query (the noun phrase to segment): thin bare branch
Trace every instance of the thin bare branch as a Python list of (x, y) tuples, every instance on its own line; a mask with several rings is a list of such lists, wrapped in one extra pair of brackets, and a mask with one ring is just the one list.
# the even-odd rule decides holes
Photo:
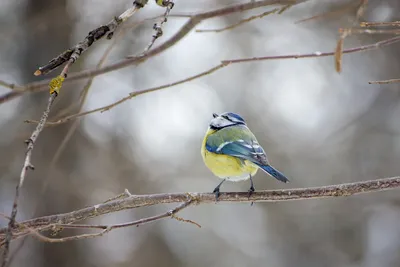
[(91, 31), (84, 39), (84, 40), (77, 44), (73, 47), (61, 53), (61, 54), (54, 58), (45, 65), (40, 68), (33, 74), (37, 76), (49, 73), (65, 63), (70, 61), (73, 63), (90, 47), (97, 41), (102, 39), (105, 35), (107, 39), (111, 39), (115, 31), (119, 25), (130, 17), (138, 10), (144, 6), (143, 1), (134, 1), (133, 6), (129, 8), (119, 16), (114, 18), (108, 23), (97, 28)]
[(163, 35), (163, 31), (162, 28), (163, 24), (167, 22), (169, 14), (174, 6), (174, 3), (171, 1), (166, 0), (162, 1), (162, 4), (166, 9), (164, 13), (160, 22), (156, 23), (153, 26), (154, 31), (155, 29), (155, 35), (154, 33), (151, 40), (145, 49), (143, 53), (144, 54), (148, 52), (154, 44), (157, 39)]
[[(249, 197), (247, 192), (233, 192), (221, 193), (218, 201), (227, 202), (274, 202), (281, 201), (315, 199), (334, 197), (342, 197), (381, 191), (400, 188), (400, 177), (392, 177), (380, 179), (358, 182), (333, 185), (319, 187), (275, 190), (268, 190), (255, 192)], [(89, 207), (67, 213), (54, 215), (46, 216), (25, 221), (20, 223), (36, 231), (48, 230), (53, 226), (59, 224), (70, 224), (87, 219), (123, 210), (155, 205), (165, 203), (178, 203), (187, 201), (188, 197), (188, 193), (163, 193), (165, 194), (142, 195), (134, 195), (121, 199), (99, 204)], [(215, 203), (215, 197), (214, 193), (189, 193), (190, 197), (193, 203), (200, 204), (211, 203)], [(13, 226), (13, 240), (26, 235), (30, 233), (22, 228)], [(0, 243), (4, 240), (7, 227), (0, 229)]]
[[(70, 82), (91, 77), (93, 77), (133, 65), (137, 65), (152, 57), (161, 53), (170, 48), (178, 42), (190, 32), (197, 25), (204, 20), (234, 13), (241, 12), (253, 9), (270, 5), (278, 5), (299, 4), (308, 0), (264, 0), (260, 1), (253, 1), (245, 3), (237, 4), (209, 11), (199, 13), (192, 15), (188, 21), (181, 27), (179, 31), (162, 44), (147, 52), (145, 55), (137, 57), (131, 57), (98, 69), (88, 70), (70, 74), (65, 82)], [(44, 80), (39, 82), (31, 83), (21, 87), (24, 92), (16, 92), (14, 91), (0, 96), (0, 104), (20, 96), (25, 92), (36, 92), (44, 90), (47, 86), (50, 80)]]
[(361, 22), (360, 25), (362, 27), (384, 27), (393, 26), (395, 27), (400, 26), (400, 21), (394, 21), (392, 22)]
[[(132, 92), (127, 96), (109, 105), (94, 109), (76, 114), (70, 115), (53, 122), (47, 122), (46, 125), (49, 126), (55, 126), (60, 124), (65, 123), (73, 119), (97, 112), (102, 112), (107, 111), (120, 104), (128, 100), (138, 96), (144, 94), (157, 91), (171, 87), (191, 81), (210, 74), (222, 68), (228, 65), (223, 63), (218, 65), (203, 72), (175, 82), (151, 88), (138, 91)], [(31, 123), (39, 123), (34, 120), (27, 120), (24, 122)]]
[(4, 94), (0, 96), (0, 104), (7, 102), (13, 99), (22, 95), (23, 93), (24, 95), (24, 91), (14, 91), (16, 90), (9, 92)]
[(400, 79), (391, 79), (387, 80), (375, 81), (370, 81), (369, 84), (387, 84), (396, 83), (400, 83)]
[[(332, 56), (336, 53), (334, 52), (316, 52), (307, 54), (297, 54), (277, 56), (273, 56), (257, 57), (237, 59), (227, 60), (223, 60), (222, 63), (228, 64), (233, 63), (237, 63), (268, 60), (287, 59), (312, 58)], [(342, 50), (343, 54), (345, 54), (365, 51), (372, 50), (392, 44), (400, 41), (400, 37), (394, 37), (389, 39), (388, 39), (374, 43), (369, 45), (361, 46)]]
[(193, 199), (189, 199), (181, 204), (175, 208), (164, 213), (154, 216), (145, 218), (130, 222), (118, 224), (108, 225), (96, 225), (74, 224), (60, 224), (56, 225), (57, 227), (74, 228), (81, 228), (79, 229), (86, 228), (107, 229), (114, 230), (112, 229), (124, 228), (132, 226), (136, 226), (169, 217), (172, 218), (176, 219), (180, 221), (187, 222), (195, 225), (200, 228), (202, 227), (199, 224), (189, 220), (182, 219), (178, 217), (174, 217), (176, 216), (175, 214), (187, 207), (193, 203)]
[(19, 91), (23, 91), (23, 87), (13, 84), (5, 82), (5, 81), (0, 80), (0, 86), (2, 86), (9, 89)]
[(209, 32), (213, 32), (217, 33), (233, 29), (246, 23), (256, 19), (262, 18), (268, 15), (273, 14), (279, 11), (281, 9), (276, 8), (275, 9), (264, 12), (258, 15), (252, 16), (248, 18), (241, 20), (240, 21), (236, 23), (222, 28), (216, 29), (196, 29), (195, 32), (202, 33)]
[(368, 0), (360, 0), (360, 3), (357, 9), (356, 16), (357, 21), (359, 21), (364, 15), (366, 11), (368, 3)]
[(336, 72), (340, 73), (342, 70), (342, 61), (343, 53), (344, 39), (349, 35), (349, 31), (347, 30), (341, 30), (340, 38), (339, 39), (337, 43), (334, 56), (335, 60), (335, 66)]
[(359, 28), (349, 28), (351, 29), (346, 29), (344, 30), (348, 30), (349, 34), (392, 34), (396, 35), (400, 34), (400, 29), (379, 29)]
[(26, 140), (27, 148), (24, 163), (21, 172), (19, 182), (16, 187), (15, 197), (14, 198), (12, 210), (6, 233), (4, 250), (3, 255), (2, 267), (6, 266), (8, 261), (8, 257), (10, 242), (12, 238), (12, 230), (15, 226), (16, 222), (15, 223), (18, 208), (18, 204), (20, 189), (22, 186), (26, 176), (28, 169), (35, 169), (31, 162), (32, 152), (36, 141), (39, 135), (43, 129), (46, 122), (52, 105), (54, 101), (57, 96), (57, 93), (52, 93), (49, 98), (47, 106), (36, 128), (28, 140)]
[[(51, 225), (50, 229), (61, 229), (65, 228), (80, 229), (100, 229), (104, 230), (98, 233), (88, 234), (84, 234), (73, 236), (66, 237), (62, 238), (50, 238), (42, 235), (36, 231), (30, 228), (23, 224), (18, 224), (18, 227), (27, 230), (27, 234), (31, 234), (39, 240), (45, 242), (54, 243), (58, 243), (92, 238), (101, 236), (115, 229), (126, 228), (126, 227), (137, 226), (163, 219), (169, 217), (185, 223), (190, 223), (200, 228), (202, 227), (197, 223), (191, 220), (184, 219), (176, 216), (177, 213), (186, 208), (192, 204), (194, 200), (188, 194), (187, 200), (175, 208), (164, 213), (158, 215), (145, 218), (130, 222), (118, 224), (108, 225), (97, 225), (75, 224), (55, 224)], [(0, 247), (5, 243), (4, 241), (0, 243)]]
[(352, 9), (356, 7), (355, 3), (350, 3), (350, 4), (340, 8), (340, 9), (335, 10), (327, 12), (322, 13), (314, 16), (296, 21), (295, 24), (303, 23), (306, 22), (319, 19), (331, 17), (336, 16)]

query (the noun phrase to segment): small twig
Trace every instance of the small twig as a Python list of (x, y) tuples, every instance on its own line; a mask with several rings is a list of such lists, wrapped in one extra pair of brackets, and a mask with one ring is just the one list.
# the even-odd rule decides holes
[(45, 65), (39, 68), (34, 74), (37, 76), (49, 73), (65, 63), (68, 62), (74, 63), (92, 44), (106, 36), (107, 39), (111, 39), (115, 31), (119, 25), (133, 15), (136, 11), (144, 6), (148, 1), (141, 1), (135, 0), (132, 7), (128, 9), (119, 16), (115, 18), (105, 25), (99, 27), (93, 30), (85, 37), (83, 41), (77, 44), (73, 47), (61, 53), (61, 54), (54, 58)]
[(400, 26), (400, 21), (395, 21), (391, 22), (361, 22), (360, 25), (362, 27), (383, 27), (392, 26), (397, 27), (395, 26)]
[(340, 73), (342, 70), (342, 61), (343, 53), (344, 39), (349, 35), (349, 31), (347, 30), (340, 30), (340, 36), (336, 47), (334, 56), (335, 62), (335, 68), (338, 73)]
[(400, 79), (389, 79), (389, 80), (373, 81), (369, 81), (369, 84), (387, 84), (396, 83), (400, 83)]
[[(39, 240), (46, 242), (49, 242), (47, 237), (28, 227), (22, 224), (15, 222), (15, 226), (16, 224), (17, 226), (27, 230), (31, 234), (36, 238)], [(0, 217), (1, 216), (11, 221), (11, 217), (8, 216), (2, 213), (0, 213)], [(1, 242), (3, 243), (0, 243), (0, 247), (4, 245), (5, 242)], [(9, 263), (11, 263), (11, 256), (10, 259)]]
[[(140, 95), (157, 91), (188, 82), (215, 72), (231, 64), (257, 61), (270, 60), (290, 59), (309, 58), (316, 58), (321, 57), (334, 56), (336, 52), (318, 52), (303, 54), (296, 54), (273, 56), (259, 57), (225, 60), (221, 61), (222, 63), (214, 67), (200, 73), (178, 81), (171, 83), (151, 88), (130, 93), (129, 96), (123, 98), (111, 104), (87, 111), (80, 113), (67, 116), (56, 121), (46, 123), (46, 126), (55, 126), (69, 121), (73, 119), (94, 113), (107, 111), (120, 104), (128, 100)], [(344, 54), (359, 52), (377, 49), (400, 41), (400, 37), (395, 37), (368, 45), (345, 49), (341, 52)], [(26, 120), (27, 123), (38, 123), (36, 120)]]
[(110, 198), (103, 202), (104, 203), (110, 202), (118, 199), (122, 199), (127, 197), (131, 197), (133, 195), (127, 190), (129, 189), (125, 189), (124, 192), (125, 193), (122, 193), (114, 197)]
[(153, 30), (154, 28), (155, 32), (152, 36), (152, 39), (144, 50), (142, 55), (143, 55), (149, 51), (154, 44), (157, 39), (163, 35), (163, 31), (162, 28), (163, 24), (167, 22), (169, 14), (174, 6), (174, 4), (172, 1), (166, 0), (162, 0), (160, 4), (161, 5), (166, 8), (164, 13), (162, 17), (160, 22), (156, 23), (153, 26)]
[(354, 3), (350, 3), (350, 4), (346, 6), (336, 10), (326, 12), (307, 18), (296, 21), (295, 24), (297, 24), (310, 21), (313, 20), (335, 16), (339, 14), (343, 13), (354, 8), (355, 8), (356, 5)]
[[(175, 218), (175, 214), (192, 204), (192, 200), (188, 200), (183, 203), (175, 208), (164, 213), (158, 215), (145, 218), (130, 222), (118, 224), (108, 225), (101, 225), (67, 224), (57, 224), (53, 226), (58, 227), (66, 228), (93, 229), (103, 229), (103, 231), (99, 233), (93, 234), (86, 234), (69, 237), (64, 238), (50, 239), (50, 242), (64, 242), (74, 240), (84, 239), (96, 237), (101, 236), (115, 229), (126, 228), (126, 227), (137, 226), (137, 227), (144, 224), (156, 221), (161, 219), (170, 217)], [(201, 228), (199, 224), (194, 222), (190, 220), (181, 219), (177, 217), (179, 221), (191, 223)]]
[[(388, 30), (370, 29), (348, 28), (344, 29), (339, 29), (340, 36), (338, 41), (337, 44), (335, 52), (335, 69), (339, 74), (342, 70), (342, 61), (343, 51), (344, 39), (349, 36), (355, 34), (400, 34), (400, 28), (399, 30), (395, 29), (394, 30), (390, 29)], [(365, 12), (365, 11), (367, 0), (362, 0), (359, 8), (357, 12), (357, 17), (361, 16), (361, 13)]]
[(15, 98), (23, 95), (25, 91), (26, 90), (17, 91), (13, 90), (13, 91), (6, 93), (0, 96), (0, 104), (7, 102)]
[(400, 29), (377, 29), (361, 28), (363, 29), (357, 28), (351, 28), (347, 29), (342, 29), (349, 32), (348, 33), (352, 35), (355, 34), (392, 34), (396, 35), (400, 34)]
[[(138, 226), (165, 218), (169, 217), (185, 223), (190, 223), (200, 228), (202, 227), (197, 223), (191, 220), (184, 219), (175, 215), (179, 212), (192, 204), (194, 200), (188, 197), (188, 200), (184, 202), (175, 208), (164, 213), (158, 215), (145, 218), (130, 222), (118, 224), (108, 225), (97, 225), (75, 224), (57, 224), (51, 225), (51, 228), (56, 228), (87, 229), (100, 229), (104, 230), (98, 233), (90, 234), (85, 234), (67, 237), (61, 238), (49, 238), (40, 234), (34, 230), (29, 228), (25, 225), (21, 225), (22, 228), (28, 230), (30, 235), (32, 234), (41, 241), (45, 242), (56, 243), (85, 239), (97, 237), (101, 236), (115, 229), (124, 228), (134, 226)], [(0, 247), (3, 245), (0, 243)]]
[[(151, 88), (138, 91), (132, 92), (127, 96), (109, 105), (98, 108), (80, 113), (67, 116), (56, 121), (52, 122), (47, 122), (46, 125), (49, 126), (53, 126), (68, 122), (73, 119), (80, 117), (97, 112), (102, 112), (107, 111), (120, 104), (128, 100), (138, 96), (144, 94), (157, 91), (171, 87), (191, 81), (210, 74), (222, 68), (227, 66), (228, 64), (223, 63), (218, 65), (203, 72), (175, 82)], [(24, 122), (31, 123), (38, 123), (34, 120), (27, 120)]]
[[(223, 60), (222, 63), (237, 63), (248, 62), (268, 60), (285, 59), (313, 58), (331, 56), (335, 55), (335, 52), (313, 52), (315, 53), (301, 54), (296, 54), (277, 56), (273, 56), (257, 57), (237, 59), (227, 60)], [(395, 43), (400, 41), (400, 37), (395, 37), (381, 41), (368, 45), (361, 46), (343, 50), (342, 53), (345, 54), (358, 52), (372, 50), (385, 46)]]
[(276, 8), (275, 9), (268, 11), (264, 12), (261, 14), (252, 16), (248, 18), (241, 20), (240, 21), (236, 23), (222, 28), (216, 29), (196, 29), (195, 32), (202, 33), (209, 32), (213, 32), (217, 33), (232, 29), (242, 25), (253, 20), (260, 18), (262, 18), (268, 15), (273, 14), (279, 11), (281, 9)]

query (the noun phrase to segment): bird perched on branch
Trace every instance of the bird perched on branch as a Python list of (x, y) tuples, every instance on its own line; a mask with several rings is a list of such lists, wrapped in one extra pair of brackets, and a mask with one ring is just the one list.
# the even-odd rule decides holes
[(237, 114), (228, 112), (219, 115), (214, 113), (207, 132), (202, 143), (201, 153), (205, 164), (214, 174), (223, 180), (218, 184), (214, 191), (217, 201), (220, 194), (220, 187), (224, 181), (240, 181), (250, 179), (251, 185), (249, 191), (249, 196), (255, 191), (252, 178), (257, 172), (259, 168), (278, 180), (286, 183), (290, 181), (284, 175), (269, 164), (269, 163), (265, 152), (256, 139), (254, 135), (247, 126), (243, 118)]

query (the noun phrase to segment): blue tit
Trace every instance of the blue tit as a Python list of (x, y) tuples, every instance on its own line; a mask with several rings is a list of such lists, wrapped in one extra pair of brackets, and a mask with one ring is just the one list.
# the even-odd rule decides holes
[(240, 181), (250, 179), (251, 185), (249, 191), (249, 196), (255, 191), (252, 178), (257, 172), (259, 168), (278, 180), (285, 183), (289, 182), (286, 176), (271, 166), (269, 163), (265, 152), (256, 139), (254, 135), (247, 126), (243, 118), (237, 114), (228, 112), (219, 115), (214, 113), (208, 129), (205, 135), (201, 148), (201, 152), (205, 165), (218, 177), (223, 179), (213, 191), (218, 199), (221, 185), (225, 180), (234, 181)]

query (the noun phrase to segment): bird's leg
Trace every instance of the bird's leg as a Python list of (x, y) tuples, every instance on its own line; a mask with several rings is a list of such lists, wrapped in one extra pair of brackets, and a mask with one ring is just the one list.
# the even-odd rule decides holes
[(213, 191), (214, 194), (215, 192), (215, 196), (217, 202), (220, 194), (220, 188), (222, 184), (226, 179), (223, 179), (217, 186)]
[[(250, 176), (250, 183), (251, 183), (250, 187), (248, 191), (248, 198), (250, 198), (250, 197), (255, 190), (254, 185), (251, 174)], [(251, 207), (253, 204), (253, 202), (251, 202)]]

